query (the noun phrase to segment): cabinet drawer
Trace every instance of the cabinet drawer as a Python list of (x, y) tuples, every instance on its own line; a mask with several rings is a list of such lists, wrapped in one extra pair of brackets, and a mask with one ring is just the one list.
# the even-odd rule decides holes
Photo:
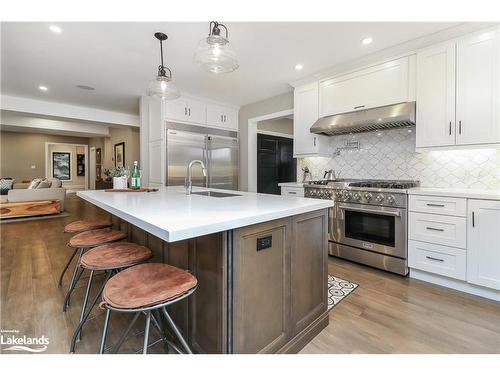
[(445, 215), (466, 217), (466, 199), (461, 198), (441, 197), (410, 195), (409, 200), (409, 207), (410, 211)]
[(429, 214), (410, 212), (409, 217), (409, 239), (462, 248), (466, 249), (466, 218), (441, 215)]
[(304, 197), (304, 188), (285, 187), (281, 187), (281, 195), (287, 195), (300, 197)]
[(462, 249), (410, 240), (408, 244), (408, 259), (409, 267), (461, 280), (466, 280), (466, 251)]

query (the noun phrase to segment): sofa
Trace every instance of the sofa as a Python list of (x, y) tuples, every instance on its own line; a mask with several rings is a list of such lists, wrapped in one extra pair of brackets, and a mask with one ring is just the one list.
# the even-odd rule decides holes
[(2, 195), (1, 202), (4, 203), (27, 202), (46, 200), (59, 200), (60, 204), (60, 212), (64, 211), (64, 206), (66, 194), (66, 189), (62, 187), (62, 183), (59, 179), (54, 178), (50, 179), (34, 179), (28, 186), (24, 185), (19, 186), (15, 184), (13, 189), (8, 190), (7, 195)]

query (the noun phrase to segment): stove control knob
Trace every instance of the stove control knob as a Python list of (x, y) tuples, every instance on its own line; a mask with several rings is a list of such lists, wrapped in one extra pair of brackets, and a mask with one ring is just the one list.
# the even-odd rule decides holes
[(380, 194), (378, 196), (377, 194), (376, 201), (380, 203), (384, 200), (384, 196)]
[(355, 201), (359, 201), (361, 199), (361, 195), (360, 194), (356, 192), (356, 193), (353, 194), (353, 198)]
[(387, 198), (388, 203), (390, 204), (394, 204), (395, 202), (395, 197), (393, 195), (389, 195)]
[(364, 195), (364, 199), (368, 202), (370, 202), (373, 197), (374, 196), (370, 193), (365, 193)]

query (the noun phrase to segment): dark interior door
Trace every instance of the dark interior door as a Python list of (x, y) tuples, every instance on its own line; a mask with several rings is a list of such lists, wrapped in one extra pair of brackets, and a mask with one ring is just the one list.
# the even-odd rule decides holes
[(262, 134), (257, 134), (257, 189), (259, 193), (280, 194), (280, 188), (277, 183), (286, 182), (292, 182), (296, 180), (296, 161), (293, 157), (293, 140), (288, 138), (279, 137)]

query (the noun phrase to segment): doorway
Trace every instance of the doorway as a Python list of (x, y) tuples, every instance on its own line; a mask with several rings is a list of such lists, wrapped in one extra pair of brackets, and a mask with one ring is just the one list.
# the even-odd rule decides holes
[(293, 158), (293, 139), (277, 136), (265, 134), (257, 134), (257, 192), (279, 195), (280, 191), (279, 183), (284, 182), (293, 182), (296, 178), (296, 159)]

